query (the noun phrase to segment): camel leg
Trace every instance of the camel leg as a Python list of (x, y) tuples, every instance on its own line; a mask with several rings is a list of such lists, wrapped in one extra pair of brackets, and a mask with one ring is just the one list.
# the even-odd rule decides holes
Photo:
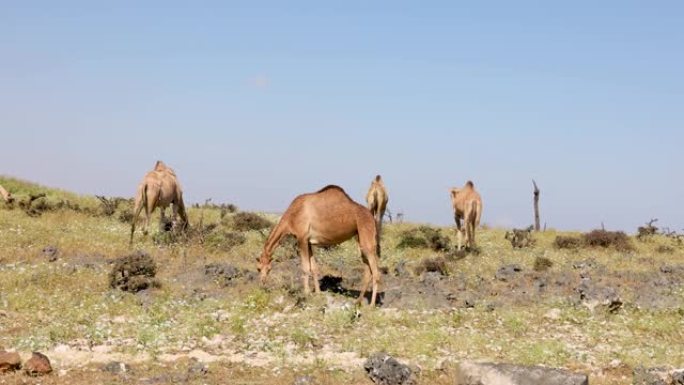
[(310, 256), (311, 274), (312, 273), (314, 285), (314, 289), (315, 293), (320, 293), (319, 271), (317, 263), (313, 254), (311, 245), (309, 243), (308, 247), (308, 251)]
[(166, 221), (165, 208), (161, 207), (160, 208), (160, 214), (159, 231), (161, 232), (165, 232), (166, 228)]
[(299, 243), (299, 248), (301, 261), (302, 279), (303, 288), (306, 295), (310, 294), (309, 278), (311, 277), (311, 259), (310, 248), (308, 240), (300, 240)]
[(148, 232), (149, 224), (151, 220), (151, 215), (157, 203), (159, 191), (153, 191), (153, 194), (148, 194), (148, 198), (145, 207), (145, 215), (146, 215), (143, 226), (143, 234), (147, 236)]
[(133, 241), (134, 232), (135, 232), (136, 223), (142, 211), (143, 207), (145, 203), (142, 198), (140, 198), (136, 197), (136, 199), (133, 216), (131, 228), (131, 233), (130, 238), (129, 245), (132, 245)]
[(372, 276), (370, 268), (368, 264), (367, 258), (362, 254), (362, 258), (364, 262), (365, 265), (364, 274), (361, 285), (359, 297), (358, 297), (357, 301), (359, 304), (362, 303), (366, 293)]
[(460, 219), (458, 215), (454, 213), (454, 219), (456, 224), (457, 230), (456, 228), (457, 236), (457, 250), (460, 251), (462, 247), (462, 231)]
[(378, 259), (376, 254), (375, 256), (375, 250), (371, 249), (366, 251), (367, 255), (368, 264), (371, 275), (372, 283), (372, 293), (370, 305), (372, 307), (376, 306), (376, 301), (379, 285), (380, 277), (380, 273), (378, 265)]

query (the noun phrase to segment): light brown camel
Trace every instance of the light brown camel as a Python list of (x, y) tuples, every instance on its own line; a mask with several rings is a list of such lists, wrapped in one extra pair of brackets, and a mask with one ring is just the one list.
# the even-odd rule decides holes
[(363, 261), (366, 266), (358, 300), (361, 302), (372, 278), (372, 293), (370, 305), (375, 306), (380, 277), (377, 247), (376, 228), (373, 216), (367, 208), (355, 202), (339, 186), (329, 185), (315, 193), (302, 194), (294, 199), (268, 237), (257, 265), (262, 284), (264, 284), (271, 269), (272, 255), (284, 235), (293, 234), (297, 239), (301, 260), (302, 280), (305, 294), (310, 294), (309, 279), (313, 277), (315, 292), (320, 292), (318, 267), (312, 252), (312, 245), (321, 246), (336, 245), (356, 236)]
[(388, 192), (380, 175), (377, 175), (374, 180), (373, 180), (366, 196), (366, 200), (368, 207), (375, 219), (379, 235), (381, 231), (382, 221), (385, 213), (388, 201)]
[(155, 208), (159, 207), (161, 214), (161, 223), (165, 223), (164, 209), (172, 204), (174, 223), (177, 213), (181, 218), (181, 229), (187, 226), (188, 220), (182, 196), (182, 190), (174, 170), (168, 167), (161, 161), (157, 161), (154, 169), (146, 174), (142, 182), (139, 184), (136, 195), (131, 229), (130, 242), (132, 244), (137, 220), (144, 207), (145, 211), (145, 216), (142, 228), (145, 235), (147, 235), (149, 223), (151, 215)]
[(461, 250), (462, 244), (463, 231), (460, 220), (464, 221), (466, 243), (466, 247), (471, 249), (475, 247), (475, 231), (480, 222), (482, 211), (482, 200), (479, 194), (475, 189), (472, 181), (467, 181), (464, 187), (460, 188), (454, 188), (450, 189), (451, 198), (454, 214), (454, 219), (457, 225), (458, 241), (458, 250)]
[(4, 199), (6, 203), (11, 203), (15, 200), (14, 199), (11, 193), (9, 192), (0, 185), (0, 196)]

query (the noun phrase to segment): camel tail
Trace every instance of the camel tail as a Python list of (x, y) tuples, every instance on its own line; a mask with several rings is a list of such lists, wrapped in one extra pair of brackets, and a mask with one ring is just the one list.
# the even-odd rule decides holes
[(472, 188), (474, 188), (474, 185), (472, 181), (468, 180), (466, 183), (466, 186)]
[(130, 239), (129, 243), (131, 246), (133, 242), (133, 238), (135, 230), (136, 223), (143, 208), (147, 203), (147, 183), (142, 183), (138, 188), (136, 195), (133, 215), (131, 227)]
[(376, 182), (380, 182), (382, 178), (381, 179), (381, 175), (377, 174), (379, 175), (376, 175), (375, 180)]

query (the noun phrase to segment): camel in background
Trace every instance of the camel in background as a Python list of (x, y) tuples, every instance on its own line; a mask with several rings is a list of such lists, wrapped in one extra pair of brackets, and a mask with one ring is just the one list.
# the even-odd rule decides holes
[(9, 192), (4, 188), (0, 184), (0, 196), (4, 199), (6, 203), (10, 204), (14, 202), (14, 198), (10, 192)]
[(458, 251), (462, 248), (463, 229), (461, 226), (461, 218), (464, 222), (466, 243), (466, 249), (473, 249), (475, 246), (475, 230), (480, 222), (482, 211), (482, 200), (479, 194), (475, 189), (472, 181), (467, 181), (464, 187), (460, 188), (454, 188), (450, 189), (451, 198), (454, 214), (454, 218), (457, 226), (458, 242)]
[(358, 301), (361, 302), (372, 278), (372, 293), (370, 305), (375, 306), (380, 277), (377, 239), (377, 231), (373, 217), (369, 210), (354, 201), (338, 186), (330, 185), (316, 192), (300, 195), (294, 199), (269, 235), (257, 265), (262, 284), (266, 282), (267, 277), (271, 269), (272, 255), (282, 238), (290, 233), (296, 237), (301, 259), (302, 280), (305, 294), (310, 294), (309, 279), (313, 277), (315, 292), (320, 292), (319, 279), (319, 271), (312, 252), (312, 245), (321, 246), (336, 245), (356, 236), (363, 261), (366, 266)]
[(175, 222), (177, 215), (180, 215), (182, 229), (187, 226), (188, 220), (182, 197), (182, 190), (174, 170), (168, 167), (161, 161), (157, 161), (154, 170), (147, 173), (138, 187), (136, 195), (131, 229), (130, 244), (132, 244), (137, 220), (143, 208), (145, 209), (145, 218), (143, 224), (143, 234), (147, 235), (149, 223), (151, 215), (155, 208), (159, 207), (161, 214), (160, 223), (164, 224), (166, 222), (164, 212), (165, 208), (172, 204), (173, 214), (173, 222)]
[(373, 180), (366, 196), (366, 200), (368, 207), (375, 219), (378, 231), (377, 230), (379, 236), (381, 232), (382, 221), (386, 210), (388, 200), (388, 192), (380, 175), (377, 175), (374, 180)]

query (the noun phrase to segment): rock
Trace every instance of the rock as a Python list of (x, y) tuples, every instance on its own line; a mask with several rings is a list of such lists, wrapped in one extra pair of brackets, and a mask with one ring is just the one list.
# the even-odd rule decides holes
[(150, 255), (141, 251), (139, 251), (130, 255), (118, 258), (114, 261), (114, 265), (109, 275), (110, 285), (113, 288), (117, 288), (124, 291), (137, 292), (158, 285), (157, 281), (154, 278), (156, 274), (156, 264)]
[(52, 372), (52, 368), (48, 357), (41, 353), (37, 352), (33, 352), (32, 356), (24, 365), (24, 372), (30, 376), (40, 376), (48, 374)]
[(508, 281), (518, 273), (522, 271), (522, 269), (519, 265), (515, 264), (505, 265), (500, 267), (497, 271), (495, 275), (496, 279), (503, 281)]
[(674, 385), (684, 385), (684, 369), (678, 369), (680, 370), (675, 370), (672, 374), (672, 381)]
[(49, 262), (53, 262), (57, 260), (59, 256), (59, 251), (57, 247), (51, 245), (44, 247), (42, 250), (42, 254), (47, 258)]
[(108, 363), (101, 367), (101, 370), (107, 372), (111, 373), (116, 374), (126, 373), (131, 371), (131, 367), (127, 364), (121, 362), (115, 361), (113, 361)]
[(316, 383), (315, 379), (311, 376), (305, 375), (307, 376), (300, 376), (296, 377), (293, 383), (293, 385), (315, 385)]
[(663, 368), (652, 368), (638, 367), (634, 369), (633, 378), (633, 385), (669, 385), (667, 370)]
[(196, 376), (204, 376), (208, 374), (209, 372), (209, 368), (206, 364), (201, 362), (194, 358), (193, 359), (193, 363), (189, 366), (188, 370), (188, 374)]
[(0, 373), (2, 373), (19, 370), (21, 367), (21, 358), (18, 353), (14, 352), (10, 352), (0, 351)]
[(665, 368), (657, 367), (652, 368), (638, 367), (634, 369), (633, 376), (633, 385), (684, 385), (684, 369), (669, 370)]
[(588, 385), (588, 379), (587, 375), (574, 373), (563, 370), (538, 366), (523, 366), (508, 364), (461, 362), (458, 367), (455, 385), (497, 385), (501, 384), (512, 385)]
[(576, 289), (579, 294), (581, 300), (586, 306), (592, 310), (599, 305), (605, 306), (609, 312), (613, 313), (620, 309), (623, 303), (615, 288), (605, 286), (595, 285), (588, 279), (584, 279)]
[(217, 263), (212, 263), (204, 266), (204, 271), (205, 275), (211, 277), (219, 282), (223, 286), (228, 286), (235, 282), (235, 280), (242, 276), (243, 272), (238, 268), (231, 264)]
[(561, 314), (561, 310), (557, 308), (552, 308), (554, 309), (550, 309), (543, 317), (551, 320), (556, 320), (560, 319)]
[(416, 380), (411, 369), (406, 365), (400, 363), (395, 359), (385, 353), (380, 352), (374, 354), (364, 363), (364, 367), (369, 377), (375, 384), (382, 385), (415, 385)]

